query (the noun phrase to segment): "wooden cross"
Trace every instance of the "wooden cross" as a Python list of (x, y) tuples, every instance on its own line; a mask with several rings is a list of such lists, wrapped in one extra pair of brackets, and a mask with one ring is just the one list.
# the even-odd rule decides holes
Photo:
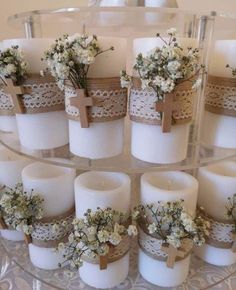
[(176, 257), (179, 257), (184, 258), (185, 254), (185, 252), (181, 250), (179, 250), (173, 246), (169, 244), (166, 246), (162, 246), (161, 249), (162, 251), (166, 252), (168, 256), (167, 259), (166, 264), (168, 268), (173, 268), (175, 263)]
[(8, 228), (3, 218), (1, 216), (0, 218), (0, 229), (7, 229)]
[(4, 89), (7, 94), (10, 94), (14, 105), (14, 109), (15, 113), (22, 114), (24, 110), (22, 105), (18, 98), (18, 95), (20, 95), (24, 94), (23, 89), (21, 86), (15, 86), (12, 80), (13, 79), (7, 78), (6, 81), (6, 85)]
[(32, 242), (32, 237), (30, 235), (24, 234), (24, 239), (27, 245), (31, 244)]
[(99, 256), (99, 264), (100, 270), (106, 270), (107, 268), (108, 262), (109, 262), (108, 258), (110, 254), (111, 255), (114, 252), (115, 248), (113, 245), (109, 245), (109, 250), (108, 254), (107, 254), (104, 256)]
[(179, 104), (173, 100), (174, 98), (174, 93), (166, 93), (164, 97), (164, 101), (158, 101), (156, 104), (156, 110), (157, 112), (161, 112), (163, 113), (162, 120), (162, 132), (165, 133), (172, 131), (171, 130), (172, 120), (172, 116), (173, 112), (178, 110), (179, 108)]
[(92, 97), (87, 97), (84, 89), (77, 89), (76, 92), (77, 96), (75, 97), (71, 97), (70, 100), (70, 105), (75, 107), (78, 108), (80, 116), (81, 129), (82, 128), (88, 128), (89, 126), (88, 111), (88, 107), (89, 107), (93, 106), (94, 102)]
[(236, 253), (236, 232), (233, 232), (233, 239), (232, 252)]

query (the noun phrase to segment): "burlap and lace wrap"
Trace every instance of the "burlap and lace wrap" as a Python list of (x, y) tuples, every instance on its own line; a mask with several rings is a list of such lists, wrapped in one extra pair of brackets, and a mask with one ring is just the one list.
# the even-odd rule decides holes
[(224, 115), (227, 116), (236, 117), (236, 78), (232, 78), (212, 76), (211, 75), (208, 77), (208, 81), (206, 91), (206, 98), (205, 109), (210, 112), (216, 114)]
[[(129, 111), (129, 115), (131, 120), (137, 122), (152, 125), (162, 125), (161, 114), (156, 109), (157, 97), (156, 93), (152, 88), (148, 89), (142, 89), (140, 79), (134, 78), (133, 81), (133, 85), (130, 90)], [(173, 90), (174, 96), (173, 100), (178, 107), (178, 110), (172, 112), (172, 125), (177, 124), (181, 124), (190, 122), (192, 118), (193, 110), (193, 104), (196, 93), (192, 88), (192, 84), (188, 81), (178, 85), (174, 91)]]
[(5, 92), (3, 83), (0, 83), (0, 116), (14, 116), (15, 114), (14, 109), (14, 105), (12, 100), (11, 95)]
[(206, 239), (206, 243), (217, 248), (224, 249), (232, 249), (233, 252), (236, 252), (236, 238), (234, 230), (235, 229), (235, 225), (233, 221), (225, 220), (220, 220), (212, 217), (205, 213), (200, 213), (202, 214), (203, 218), (209, 221), (211, 225), (210, 232), (209, 236)]
[[(150, 234), (147, 228), (143, 222), (139, 223), (139, 231), (138, 242), (141, 249), (144, 253), (153, 259), (160, 261), (167, 262), (168, 258), (168, 254), (167, 251), (163, 251), (163, 246), (166, 246), (165, 241), (156, 235), (152, 234)], [(193, 245), (192, 241), (189, 239), (184, 239), (182, 242), (182, 247), (177, 250), (182, 251), (183, 255), (174, 257), (174, 262), (176, 262), (180, 261), (184, 259), (190, 255), (192, 251)]]
[(107, 264), (110, 263), (120, 260), (123, 257), (129, 252), (130, 248), (130, 237), (127, 235), (123, 237), (121, 241), (117, 246), (109, 245), (109, 251), (108, 255), (104, 256), (99, 256), (93, 257), (87, 253), (85, 253), (82, 257), (82, 259), (86, 262), (93, 264), (97, 264), (100, 266), (100, 270), (104, 270), (107, 268)]
[[(88, 84), (87, 97), (91, 97), (93, 101), (93, 106), (87, 107), (88, 113), (88, 122), (103, 122), (117, 120), (125, 117), (127, 110), (127, 89), (121, 87), (120, 82), (120, 78), (92, 78), (88, 80)], [(77, 95), (76, 91), (69, 83), (66, 87), (65, 92), (66, 99), (65, 101), (66, 111), (69, 119), (79, 121), (80, 119), (80, 113), (79, 108), (71, 105), (70, 99), (78, 96)]]
[[(53, 77), (49, 76), (45, 76), (43, 77), (39, 75), (29, 75), (28, 77), (21, 86), (23, 94), (16, 96), (13, 94), (11, 94), (13, 104), (15, 109), (15, 113), (25, 114), (46, 113), (44, 112), (60, 111), (65, 109), (64, 100), (64, 94), (58, 87)], [(22, 109), (20, 111), (16, 111), (17, 106)]]
[(38, 222), (33, 225), (34, 227), (33, 232), (31, 235), (31, 243), (39, 247), (48, 248), (53, 248), (57, 247), (60, 242), (64, 242), (67, 241), (68, 236), (71, 232), (73, 229), (73, 225), (72, 223), (75, 216), (75, 212), (74, 208), (72, 208), (63, 214), (57, 216), (44, 218), (39, 221), (41, 222)]

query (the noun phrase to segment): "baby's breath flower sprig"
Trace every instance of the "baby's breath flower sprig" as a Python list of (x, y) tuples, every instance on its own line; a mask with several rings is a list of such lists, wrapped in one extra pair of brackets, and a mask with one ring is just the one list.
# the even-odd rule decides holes
[(65, 87), (65, 82), (70, 81), (74, 88), (78, 88), (87, 90), (87, 77), (90, 66), (94, 63), (97, 56), (101, 54), (114, 49), (114, 46), (104, 50), (100, 47), (98, 40), (96, 36), (78, 35), (71, 39), (67, 34), (56, 40), (49, 50), (45, 51), (44, 56), (42, 60), (46, 61), (48, 67), (47, 71), (55, 78), (60, 89), (63, 90)]
[(234, 231), (236, 234), (236, 194), (234, 194), (232, 198), (229, 197), (228, 199), (229, 203), (227, 207), (226, 205), (226, 215), (228, 219), (233, 220), (234, 224)]
[(59, 243), (57, 250), (64, 253), (65, 262), (70, 261), (70, 265), (74, 268), (78, 269), (83, 264), (82, 257), (85, 255), (94, 258), (107, 255), (109, 251), (109, 247), (119, 245), (123, 238), (128, 235), (132, 236), (137, 235), (137, 230), (135, 226), (129, 224), (129, 217), (128, 215), (110, 208), (102, 209), (98, 207), (96, 211), (88, 209), (83, 218), (78, 219), (74, 219), (73, 224), (74, 228), (73, 232), (69, 236), (69, 243)]
[(234, 76), (236, 76), (236, 68), (233, 67), (228, 64), (227, 63), (226, 68), (227, 68), (231, 69), (233, 77)]
[(209, 222), (205, 220), (200, 216), (194, 218), (189, 215), (185, 210), (183, 205), (183, 201), (182, 201), (165, 202), (158, 202), (155, 206), (154, 204), (140, 205), (134, 208), (133, 214), (133, 218), (137, 221), (140, 226), (144, 225), (148, 229), (149, 234), (153, 235), (176, 248), (181, 247), (184, 239), (191, 239), (195, 245), (202, 245), (205, 241), (205, 237), (209, 235), (209, 230), (210, 226)]
[(19, 231), (22, 231), (29, 236), (32, 232), (34, 223), (43, 218), (43, 208), (42, 206), (43, 200), (39, 195), (34, 193), (33, 190), (29, 193), (23, 190), (23, 184), (19, 183), (13, 188), (6, 187), (1, 191), (0, 202), (0, 208), (1, 216), (4, 220), (7, 225), (10, 226)]
[[(182, 48), (178, 42), (176, 36), (176, 28), (172, 28), (167, 31), (168, 38), (166, 39), (162, 37), (160, 33), (157, 33), (157, 37), (163, 42), (163, 46), (154, 48), (145, 56), (141, 53), (137, 55), (135, 64), (133, 68), (140, 78), (141, 80), (143, 89), (152, 88), (157, 94), (157, 100), (163, 100), (164, 94), (172, 92), (178, 84), (185, 82), (191, 82), (194, 90), (201, 85), (201, 80), (202, 74), (206, 74), (204, 66), (199, 63), (200, 59), (199, 50), (196, 48), (190, 47), (186, 49)], [(128, 76), (126, 72), (121, 72), (121, 82), (124, 87), (128, 87), (130, 84), (130, 76)]]
[(28, 65), (26, 61), (25, 61), (22, 53), (18, 46), (12, 46), (12, 47), (2, 51), (0, 51), (0, 76), (2, 79), (5, 78), (11, 78), (13, 82), (14, 82), (19, 85), (26, 78)]

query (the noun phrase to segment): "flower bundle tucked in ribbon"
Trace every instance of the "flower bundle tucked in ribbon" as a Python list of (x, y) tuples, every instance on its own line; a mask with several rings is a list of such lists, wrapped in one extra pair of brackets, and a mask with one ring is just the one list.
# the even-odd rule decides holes
[(0, 100), (0, 114), (4, 115), (25, 114), (30, 114), (54, 111), (64, 110), (64, 95), (58, 88), (53, 78), (48, 76), (32, 75), (27, 72), (28, 65), (24, 60), (22, 53), (17, 46), (13, 46), (0, 53), (0, 75), (1, 79)]
[(154, 204), (140, 205), (133, 210), (133, 218), (137, 221), (139, 229), (139, 245), (142, 250), (146, 254), (152, 258), (161, 261), (165, 261), (168, 268), (173, 268), (176, 261), (184, 260), (192, 251), (193, 244), (200, 246), (205, 243), (205, 238), (209, 233), (210, 223), (199, 216), (193, 218), (186, 212), (183, 205), (183, 201), (175, 201), (173, 202), (158, 202), (155, 206)]
[(34, 193), (33, 190), (29, 193), (25, 192), (23, 189), (23, 185), (19, 183), (14, 188), (10, 188), (6, 187), (1, 191), (0, 206), (0, 224), (3, 229), (11, 229), (19, 231), (23, 231), (25, 234), (25, 238), (27, 243), (31, 242), (31, 235), (33, 231), (33, 226), (36, 222), (42, 218), (43, 214), (43, 210), (42, 206), (43, 200), (39, 195)]
[[(0, 52), (0, 75), (1, 79), (0, 94), (0, 115), (14, 115), (14, 103), (16, 103), (17, 97), (23, 93), (21, 87), (16, 86), (22, 83), (25, 79), (27, 74), (27, 70), (28, 64), (24, 61), (23, 56), (17, 45)], [(16, 109), (21, 111), (21, 107)]]
[(61, 90), (65, 90), (66, 100), (66, 111), (69, 119), (80, 121), (81, 128), (88, 128), (90, 122), (101, 122), (114, 120), (123, 118), (126, 114), (127, 94), (127, 90), (121, 87), (119, 77), (115, 78), (88, 78), (89, 67), (96, 61), (96, 57), (103, 53), (114, 50), (113, 47), (103, 50), (100, 46), (96, 36), (81, 35), (71, 38), (66, 35), (61, 38), (57, 39), (54, 45), (49, 50), (45, 52), (45, 59), (48, 65), (48, 69), (53, 77), (57, 80), (58, 85)]
[(43, 200), (39, 194), (35, 194), (33, 190), (29, 193), (23, 190), (22, 184), (17, 184), (15, 188), (11, 189), (6, 187), (2, 192), (0, 202), (0, 224), (3, 229), (13, 229), (24, 232), (25, 236), (25, 240), (27, 244), (32, 243), (38, 247), (49, 248), (57, 247), (59, 243), (68, 239), (68, 236), (73, 227), (72, 222), (74, 218), (74, 208), (71, 209), (60, 215), (49, 217), (43, 217)]
[(131, 120), (138, 122), (154, 125), (162, 125), (162, 132), (170, 132), (172, 125), (180, 123), (186, 123), (192, 120), (193, 101), (195, 94), (195, 90), (201, 83), (201, 76), (204, 71), (204, 67), (199, 62), (199, 49), (193, 48), (183, 49), (179, 44), (176, 38), (176, 29), (172, 29), (167, 30), (168, 39), (163, 39), (160, 34), (156, 34), (163, 42), (162, 48), (157, 47), (144, 56), (140, 53), (137, 57), (134, 67), (134, 71), (138, 78), (131, 79), (131, 77), (127, 75), (125, 71), (121, 71), (121, 83), (122, 87), (127, 87), (131, 85), (130, 96), (130, 105), (129, 112)]
[(211, 226), (209, 233), (209, 235), (206, 239), (206, 243), (217, 248), (224, 249), (232, 249), (233, 252), (236, 252), (236, 193), (232, 198), (228, 198), (229, 202), (229, 204), (226, 208), (226, 219), (218, 219), (209, 215), (200, 207), (198, 210), (199, 214), (206, 220), (210, 222)]
[(102, 209), (99, 208), (95, 211), (88, 209), (83, 218), (73, 220), (74, 230), (69, 236), (69, 243), (60, 243), (58, 246), (58, 251), (63, 251), (65, 259), (65, 262), (70, 261), (71, 266), (77, 269), (82, 266), (83, 262), (84, 261), (95, 264), (99, 264), (101, 270), (107, 269), (107, 264), (116, 261), (120, 259), (127, 254), (130, 248), (129, 236), (136, 235), (137, 231), (136, 227), (130, 224), (130, 216), (110, 208)]
[(208, 76), (208, 80), (206, 92), (206, 104), (205, 106), (206, 110), (212, 113), (217, 114), (234, 117), (236, 117), (236, 77), (235, 79), (236, 73), (236, 69), (226, 65), (226, 67), (230, 68), (232, 71), (233, 78), (227, 77), (220, 77), (212, 75)]

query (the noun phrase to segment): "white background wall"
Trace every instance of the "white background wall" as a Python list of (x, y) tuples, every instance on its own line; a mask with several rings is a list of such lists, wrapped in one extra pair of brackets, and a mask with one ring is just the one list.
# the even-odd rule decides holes
[[(87, 0), (0, 0), (1, 7), (0, 10), (0, 39), (19, 37), (19, 30), (7, 24), (7, 20), (8, 16), (16, 13), (25, 11), (41, 9), (47, 9), (60, 8), (64, 6), (69, 7), (75, 7), (85, 5), (87, 4)], [(236, 13), (236, 0), (177, 0), (180, 8), (188, 9), (193, 10), (203, 10), (210, 11), (208, 10), (221, 11), (227, 11), (231, 13)]]

